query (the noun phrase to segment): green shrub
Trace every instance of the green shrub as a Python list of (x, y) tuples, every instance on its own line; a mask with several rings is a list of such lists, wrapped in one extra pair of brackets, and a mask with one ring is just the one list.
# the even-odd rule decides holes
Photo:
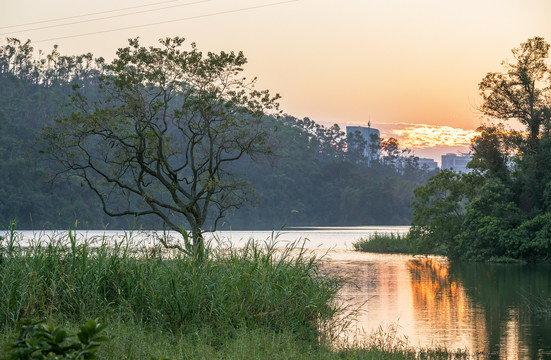
[(38, 360), (42, 359), (57, 360), (96, 359), (96, 351), (100, 344), (109, 339), (99, 334), (105, 328), (105, 324), (100, 324), (97, 319), (87, 321), (85, 325), (80, 327), (80, 331), (75, 335), (69, 335), (67, 331), (61, 327), (41, 322), (34, 322), (26, 320), (19, 323), (20, 333), (18, 339), (5, 345), (5, 354), (1, 359), (10, 360)]

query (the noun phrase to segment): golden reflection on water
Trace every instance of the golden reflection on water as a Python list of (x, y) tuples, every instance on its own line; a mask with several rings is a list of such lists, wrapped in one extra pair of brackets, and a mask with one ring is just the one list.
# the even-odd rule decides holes
[(418, 326), (418, 331), (426, 337), (434, 336), (436, 341), (451, 347), (468, 347), (479, 352), (487, 353), (485, 320), (483, 311), (468, 298), (464, 288), (450, 273), (449, 264), (445, 259), (424, 257), (407, 260), (407, 265), (409, 269), (415, 322)]
[(385, 329), (397, 324), (399, 334), (407, 338), (408, 343), (413, 346), (443, 345), (451, 349), (467, 348), (472, 352), (488, 353), (484, 311), (470, 300), (461, 284), (450, 274), (448, 262), (444, 258), (426, 257), (415, 257), (400, 255), (386, 255), (340, 251), (332, 251), (325, 262), (326, 269), (349, 280), (340, 292), (341, 300), (354, 306), (362, 306), (357, 318), (356, 328), (362, 329), (364, 334), (369, 334), (381, 327)]

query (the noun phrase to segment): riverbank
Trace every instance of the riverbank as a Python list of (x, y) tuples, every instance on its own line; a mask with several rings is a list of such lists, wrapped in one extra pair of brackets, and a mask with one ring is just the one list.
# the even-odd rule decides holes
[[(337, 277), (319, 273), (320, 260), (295, 243), (276, 250), (275, 243), (260, 247), (250, 240), (244, 248), (235, 249), (211, 250), (206, 261), (199, 264), (193, 259), (160, 249), (130, 246), (132, 239), (111, 243), (96, 238), (94, 242), (77, 240), (72, 232), (36, 240), (22, 246), (18, 234), (13, 231), (6, 234), (0, 242), (0, 304), (0, 329), (3, 344), (17, 335), (16, 323), (23, 319), (46, 319), (73, 329), (88, 319), (98, 318), (107, 324), (106, 333), (111, 340), (98, 349), (102, 358), (146, 358), (150, 356), (174, 358), (226, 358), (320, 358), (324, 359), (343, 358), (361, 359), (380, 358), (382, 353), (389, 358), (415, 358), (419, 351), (381, 336), (352, 344), (339, 344), (346, 324), (342, 316), (346, 310), (335, 300), (342, 281)], [(446, 351), (430, 350), (441, 358), (451, 358)]]

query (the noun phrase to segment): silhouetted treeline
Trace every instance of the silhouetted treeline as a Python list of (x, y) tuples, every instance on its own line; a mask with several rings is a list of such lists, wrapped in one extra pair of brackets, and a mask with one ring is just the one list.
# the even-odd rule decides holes
[[(411, 219), (410, 201), (415, 187), (422, 183), (431, 175), (418, 167), (415, 157), (397, 147), (394, 138), (381, 142), (381, 160), (368, 166), (362, 155), (366, 143), (356, 136), (347, 136), (337, 125), (325, 127), (311, 120), (286, 116), (277, 119), (266, 116), (266, 122), (275, 123), (278, 129), (273, 139), (274, 157), (262, 159), (244, 159), (236, 164), (236, 169), (256, 187), (256, 201), (227, 216), (225, 228), (271, 228), (283, 226), (382, 225), (407, 225)], [(0, 229), (15, 219), (19, 229), (66, 228), (74, 225), (77, 219), (79, 228), (111, 229), (143, 226), (147, 228), (158, 228), (163, 225), (155, 218), (111, 218), (104, 214), (98, 199), (78, 178), (56, 174), (56, 167), (41, 153), (40, 134), (43, 127), (51, 123), (55, 118), (71, 112), (67, 106), (73, 85), (77, 85), (92, 97), (97, 89), (97, 80), (105, 66), (102, 58), (96, 59), (90, 54), (78, 56), (61, 56), (55, 47), (50, 54), (39, 53), (37, 59), (29, 42), (22, 43), (15, 39), (8, 39), (7, 44), (0, 47)]]

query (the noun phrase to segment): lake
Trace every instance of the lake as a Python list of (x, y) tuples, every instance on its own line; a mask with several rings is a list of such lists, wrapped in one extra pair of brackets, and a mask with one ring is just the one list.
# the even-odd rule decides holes
[[(361, 306), (354, 325), (360, 334), (367, 334), (381, 327), (385, 331), (396, 329), (397, 335), (413, 346), (443, 345), (449, 348), (468, 348), (471, 353), (481, 353), (482, 358), (509, 359), (551, 359), (551, 265), (541, 265), (450, 263), (445, 257), (431, 257), (362, 253), (351, 250), (354, 242), (373, 233), (406, 233), (409, 227), (352, 227), (348, 228), (325, 228), (287, 229), (281, 232), (261, 231), (227, 231), (219, 232), (208, 238), (214, 241), (229, 242), (237, 246), (244, 244), (250, 238), (269, 241), (274, 238), (283, 245), (297, 240), (319, 256), (324, 256), (324, 270), (347, 279), (340, 294), (340, 299), (354, 306)], [(101, 235), (120, 237), (124, 232), (105, 231), (83, 231), (78, 234), (88, 238)], [(32, 232), (21, 232), (27, 240), (38, 234)], [(137, 233), (138, 238), (146, 235)]]

